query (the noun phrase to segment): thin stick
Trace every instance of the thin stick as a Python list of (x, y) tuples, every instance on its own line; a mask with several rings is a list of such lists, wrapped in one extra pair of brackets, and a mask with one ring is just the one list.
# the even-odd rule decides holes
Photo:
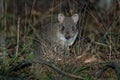
[(37, 63), (49, 66), (51, 68), (57, 72), (63, 75), (73, 78), (84, 80), (84, 78), (80, 76), (79, 76), (69, 73), (63, 71), (59, 68), (53, 64), (48, 62), (48, 61), (41, 60), (37, 61), (39, 60), (34, 60), (33, 63)]
[(20, 30), (19, 32), (20, 24), (20, 18), (18, 18), (18, 22), (17, 29), (17, 41), (16, 52), (16, 56), (17, 58), (19, 47), (19, 41), (20, 33), (19, 35)]

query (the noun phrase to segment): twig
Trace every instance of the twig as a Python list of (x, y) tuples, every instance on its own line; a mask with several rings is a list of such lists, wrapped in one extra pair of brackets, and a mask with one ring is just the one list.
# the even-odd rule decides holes
[(16, 53), (16, 58), (18, 54), (19, 44), (19, 37), (20, 33), (19, 35), (20, 30), (19, 32), (20, 24), (20, 18), (18, 18), (18, 22), (17, 29), (17, 40)]
[(34, 0), (33, 3), (30, 14), (30, 20), (32, 16), (32, 12), (34, 8), (36, 1), (37, 0)]
[(19, 35), (20, 31), (19, 32), (20, 24), (20, 18), (18, 18), (18, 22), (17, 29), (17, 41), (16, 52), (15, 56), (11, 61), (9, 65), (13, 65), (12, 64), (16, 59), (18, 56), (19, 45), (19, 41), (20, 33)]
[(100, 78), (103, 73), (109, 68), (112, 68), (115, 72), (118, 79), (119, 80), (120, 80), (120, 68), (117, 62), (116, 61), (112, 61), (114, 62), (111, 62), (107, 64), (100, 69), (95, 73), (95, 77)]
[(23, 62), (19, 64), (10, 68), (10, 72), (14, 71), (18, 71), (24, 68), (32, 65), (32, 63), (36, 63), (40, 64), (45, 65), (51, 68), (60, 74), (73, 78), (80, 79), (80, 80), (84, 80), (84, 78), (80, 76), (79, 76), (69, 73), (63, 71), (59, 68), (53, 64), (48, 61), (42, 60), (37, 61), (39, 60), (34, 60), (32, 61), (21, 61)]
[(79, 76), (69, 73), (63, 71), (59, 68), (53, 64), (48, 62), (49, 61), (39, 60), (40, 61), (36, 60), (38, 61), (34, 60), (33, 63), (37, 63), (41, 64), (46, 65), (53, 69), (57, 72), (63, 75), (73, 78), (84, 80), (84, 78), (80, 76)]

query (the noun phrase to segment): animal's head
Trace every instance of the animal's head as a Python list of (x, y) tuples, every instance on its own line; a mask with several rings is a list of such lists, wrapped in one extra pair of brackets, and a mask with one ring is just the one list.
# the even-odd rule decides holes
[(78, 14), (75, 14), (70, 17), (65, 17), (64, 14), (60, 13), (61, 14), (58, 14), (59, 28), (59, 38), (65, 42), (66, 42), (68, 46), (71, 46), (74, 42), (78, 34), (78, 30), (76, 26), (79, 19), (79, 18)]

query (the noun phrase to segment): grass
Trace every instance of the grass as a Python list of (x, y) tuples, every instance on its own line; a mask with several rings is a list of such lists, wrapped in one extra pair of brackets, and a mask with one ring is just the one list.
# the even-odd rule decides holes
[[(34, 5), (37, 3), (33, 2), (31, 3), (32, 7), (30, 10), (28, 3), (25, 3), (26, 6), (23, 11), (27, 11), (23, 14), (21, 10), (21, 15), (17, 16), (14, 10), (11, 14), (8, 10), (11, 4), (9, 0), (5, 0), (4, 5), (4, 11), (0, 17), (0, 71), (0, 79), (3, 80), (24, 80), (22, 79), (29, 80), (104, 80), (102, 79), (109, 80), (119, 80), (120, 78), (120, 67), (119, 63), (120, 59), (120, 26), (120, 17), (119, 15), (120, 11), (116, 9), (116, 5), (115, 4), (111, 10), (112, 12), (108, 11), (109, 14), (104, 13), (106, 14), (101, 13), (98, 9), (93, 10), (89, 6), (87, 10), (87, 8), (82, 12), (78, 12), (80, 17), (79, 23), (78, 25), (79, 33), (78, 37), (76, 41), (72, 47), (70, 47), (70, 51), (71, 53), (69, 57), (67, 58), (63, 55), (57, 54), (60, 52), (54, 53), (50, 50), (55, 47), (53, 46), (52, 48), (48, 49), (48, 46), (44, 41), (40, 41), (38, 33), (42, 24), (41, 19), (44, 23), (44, 24), (48, 23), (50, 20), (54, 22), (53, 17), (52, 19), (50, 15), (56, 15), (57, 11), (57, 10), (60, 5), (59, 1), (55, 3), (53, 3), (52, 8), (49, 12), (47, 9), (45, 13), (38, 11), (38, 12), (34, 10), (40, 9)], [(33, 61), (35, 56), (34, 55), (35, 51), (34, 49), (36, 45), (35, 41), (37, 41), (46, 47), (44, 51), (48, 54), (42, 56), (42, 58), (38, 61)], [(71, 13), (72, 9), (68, 12), (65, 12), (67, 16)], [(30, 66), (29, 60), (33, 64)], [(70, 5), (75, 2), (74, 1), (68, 4), (70, 4)], [(15, 6), (19, 9), (18, 5), (13, 5)], [(23, 64), (24, 63), (28, 64), (27, 66)], [(117, 4), (119, 5), (119, 0)], [(42, 19), (45, 17), (45, 20)], [(73, 12), (75, 11), (77, 10), (73, 10)], [(59, 4), (56, 6), (54, 5)], [(47, 21), (46, 19), (47, 16)], [(59, 45), (54, 45), (57, 46)]]

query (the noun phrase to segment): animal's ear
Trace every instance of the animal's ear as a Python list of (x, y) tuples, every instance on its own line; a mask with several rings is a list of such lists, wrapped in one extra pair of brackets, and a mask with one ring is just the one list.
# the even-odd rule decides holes
[(58, 15), (58, 21), (61, 23), (63, 23), (65, 17), (64, 14), (60, 13)]
[(79, 15), (78, 14), (74, 14), (72, 17), (72, 18), (75, 24), (76, 23), (77, 23), (79, 19)]

